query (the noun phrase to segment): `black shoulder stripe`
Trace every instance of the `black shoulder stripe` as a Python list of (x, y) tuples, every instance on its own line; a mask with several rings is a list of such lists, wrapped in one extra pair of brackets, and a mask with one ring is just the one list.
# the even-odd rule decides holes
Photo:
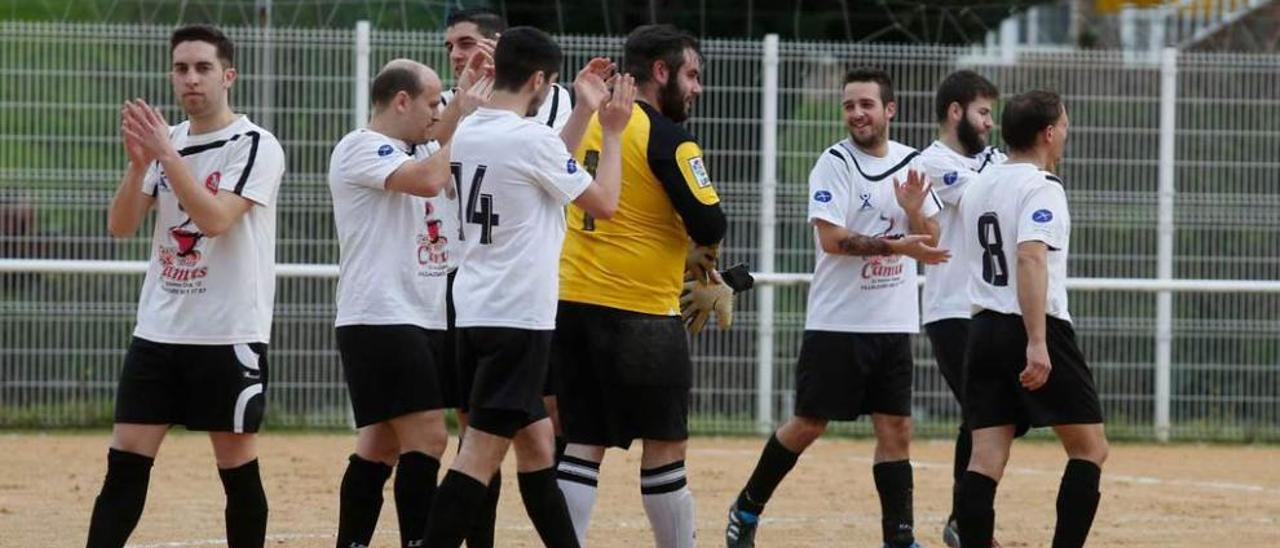
[(247, 182), (254, 165), (260, 139), (260, 134), (255, 131), (250, 131), (243, 134), (251, 137), (251, 142), (249, 154), (247, 161), (235, 186), (233, 192), (238, 195), (242, 195), (243, 189)]
[(1045, 174), (1045, 178), (1050, 181), (1055, 182), (1061, 185), (1064, 185), (1063, 181), (1058, 177), (1054, 175), (1049, 174)]
[(851, 155), (852, 160), (855, 167), (861, 176), (868, 181), (875, 182), (882, 180), (893, 174), (913, 160), (913, 159), (921, 153), (918, 151), (913, 151), (895, 165), (882, 173), (872, 175), (865, 172), (858, 163), (856, 157)]
[(180, 156), (186, 156), (196, 154), (210, 150), (220, 148), (231, 142), (238, 140), (242, 135), (238, 134), (226, 139), (220, 140), (202, 144), (185, 147), (178, 151)]
[(929, 195), (932, 199), (939, 210), (945, 209), (943, 205), (938, 198), (934, 192), (930, 189)]
[(561, 88), (557, 85), (553, 85), (552, 96), (553, 94), (549, 116), (546, 122), (547, 127), (554, 128), (554, 123), (558, 113), (560, 98), (560, 92)]
[(988, 149), (987, 153), (984, 155), (983, 160), (981, 164), (976, 170), (976, 172), (980, 173), (987, 167), (991, 164), (992, 157), (995, 149)]
[(836, 149), (832, 148), (828, 148), (828, 153), (840, 159), (845, 165), (847, 170), (848, 166), (848, 162), (843, 155), (839, 153)]

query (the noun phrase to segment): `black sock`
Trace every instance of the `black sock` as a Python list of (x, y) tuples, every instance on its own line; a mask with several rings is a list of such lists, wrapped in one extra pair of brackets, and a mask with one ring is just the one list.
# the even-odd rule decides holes
[(518, 474), (518, 485), (526, 511), (544, 545), (550, 548), (575, 548), (579, 546), (574, 528), (563, 495), (556, 482), (556, 470), (554, 466), (540, 470)]
[(338, 533), (336, 547), (341, 548), (369, 545), (375, 529), (383, 502), (383, 488), (392, 471), (391, 467), (383, 463), (365, 460), (353, 453), (349, 458), (349, 463), (341, 483)]
[(968, 467), (972, 449), (972, 437), (970, 431), (962, 425), (959, 429), (956, 440), (953, 470), (953, 491), (952, 504), (948, 521), (954, 520), (959, 506), (959, 485)]
[(475, 516), (484, 504), (488, 489), (485, 484), (463, 473), (449, 469), (436, 491), (436, 495), (425, 536), (425, 545), (434, 548), (459, 548)]
[(489, 483), (484, 503), (472, 521), (470, 529), (467, 534), (466, 541), (468, 548), (494, 548), (494, 534), (496, 522), (496, 513), (501, 491), (501, 473), (497, 470)]
[(123, 546), (136, 526), (143, 510), (149, 483), (150, 474), (154, 458), (109, 448), (107, 471), (102, 488), (96, 499), (92, 514), (87, 543), (87, 548), (118, 548)]
[(974, 471), (967, 471), (961, 481), (959, 490), (960, 503), (956, 514), (961, 542), (961, 546), (990, 546), (993, 535), (995, 514), (994, 505), (997, 483), (994, 479)]
[(258, 459), (231, 469), (219, 469), (219, 475), (223, 485), (226, 498), (225, 518), (228, 548), (262, 548), (265, 543), (266, 529), (268, 518), (268, 504), (261, 480)]
[(899, 461), (885, 462), (873, 465), (873, 474), (881, 505), (882, 515), (882, 532), (884, 542), (892, 548), (906, 547), (914, 543), (913, 526), (913, 482), (912, 467), (908, 459)]
[(563, 436), (555, 436), (555, 457), (557, 465), (561, 461), (564, 455), (565, 450), (567, 446), (567, 442)]
[(423, 538), (435, 491), (437, 478), (440, 464), (438, 460), (422, 452), (413, 451), (400, 455), (396, 471), (394, 490), (402, 548), (419, 548), (423, 546)]
[(738, 498), (737, 509), (757, 515), (762, 513), (766, 504), (779, 484), (795, 465), (801, 454), (792, 452), (781, 444), (775, 433), (768, 441), (752, 474)]
[(1101, 470), (1097, 465), (1089, 461), (1078, 459), (1070, 459), (1067, 464), (1061, 482), (1057, 500), (1057, 521), (1052, 548), (1076, 548), (1084, 545), (1096, 513), (1100, 498), (1099, 485)]

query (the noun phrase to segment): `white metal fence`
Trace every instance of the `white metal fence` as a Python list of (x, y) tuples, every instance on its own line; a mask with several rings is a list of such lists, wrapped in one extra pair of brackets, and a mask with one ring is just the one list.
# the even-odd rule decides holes
[[(704, 43), (707, 87), (689, 127), (702, 140), (731, 222), (725, 257), (766, 273), (806, 273), (812, 266), (813, 243), (804, 218), (806, 173), (819, 151), (842, 136), (837, 92), (842, 71), (855, 64), (882, 65), (897, 79), (899, 113), (892, 130), (895, 139), (922, 148), (933, 138), (932, 90), (945, 74), (962, 66), (984, 73), (1008, 93), (1044, 86), (1064, 92), (1074, 124), (1066, 162), (1062, 168), (1075, 218), (1072, 307), (1084, 350), (1093, 365), (1112, 432), (1125, 436), (1244, 440), (1280, 438), (1280, 346), (1277, 342), (1277, 277), (1280, 227), (1276, 152), (1280, 142), (1280, 56), (1167, 53), (1162, 60), (1106, 52), (984, 54), (971, 49), (764, 41), (715, 40)], [(155, 100), (172, 120), (178, 117), (164, 73), (167, 66), (167, 27), (0, 23), (0, 411), (0, 425), (58, 426), (102, 423), (110, 418), (114, 384), (132, 324), (140, 277), (127, 262), (145, 259), (147, 230), (130, 240), (112, 241), (105, 235), (105, 208), (124, 161), (116, 136), (119, 101), (137, 95)], [(333, 278), (323, 275), (337, 258), (325, 175), (329, 149), (357, 120), (360, 75), (395, 57), (415, 57), (449, 75), (439, 33), (233, 29), (242, 77), (232, 102), (281, 138), (290, 165), (281, 195), (277, 257), (281, 264), (301, 265), (279, 280), (268, 419), (279, 426), (345, 426), (346, 397), (333, 344)], [(741, 300), (733, 329), (697, 338), (693, 428), (702, 432), (752, 432), (789, 414), (794, 362), (804, 319), (805, 284), (765, 284)], [(954, 428), (956, 409), (932, 361), (927, 341), (918, 338), (915, 410), (923, 435), (946, 435)], [(563, 37), (567, 74), (590, 55), (621, 56), (621, 38)], [(28, 259), (94, 260), (70, 272), (61, 264), (15, 263)], [(1238, 280), (1215, 286), (1178, 280)], [(804, 278), (776, 275), (778, 282)]]

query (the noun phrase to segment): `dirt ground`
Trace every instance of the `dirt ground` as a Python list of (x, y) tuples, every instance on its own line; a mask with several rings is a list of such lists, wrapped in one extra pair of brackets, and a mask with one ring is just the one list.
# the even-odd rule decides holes
[[(1089, 546), (1204, 546), (1259, 547), (1280, 546), (1280, 447), (1116, 444), (1103, 474), (1103, 497)], [(92, 505), (105, 470), (107, 433), (53, 434), (0, 434), (0, 546), (31, 547), (82, 546)], [(763, 547), (878, 546), (879, 509), (870, 470), (871, 442), (823, 439), (807, 452), (776, 494), (765, 515), (758, 541)], [(262, 466), (271, 508), (269, 546), (333, 546), (339, 482), (353, 438), (341, 435), (267, 434), (262, 441)], [(223, 546), (222, 493), (206, 437), (181, 433), (168, 438), (156, 465), (145, 513), (131, 541), (133, 547)], [(1007, 547), (1048, 547), (1053, 529), (1054, 498), (1065, 457), (1054, 444), (1025, 441), (1017, 445), (997, 498), (997, 538)], [(724, 512), (754, 465), (764, 440), (703, 438), (693, 440), (687, 466), (697, 502), (699, 546), (723, 546)], [(606, 457), (589, 543), (595, 547), (629, 547), (653, 545), (638, 493), (638, 448), (628, 452), (613, 451)], [(915, 510), (918, 538), (927, 546), (942, 546), (939, 535), (949, 502), (951, 443), (925, 440), (912, 448), (915, 465)], [(498, 523), (498, 546), (538, 546), (537, 540), (525, 516), (513, 481), (505, 482)], [(374, 546), (395, 546), (398, 542), (390, 482)], [(503, 469), (505, 478), (515, 479), (511, 458)]]

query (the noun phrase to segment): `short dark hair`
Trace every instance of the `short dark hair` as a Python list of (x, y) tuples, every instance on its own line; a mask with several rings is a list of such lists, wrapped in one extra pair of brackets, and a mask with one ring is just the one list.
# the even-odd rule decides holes
[(1001, 136), (1011, 150), (1026, 151), (1035, 147), (1036, 139), (1040, 132), (1057, 121), (1065, 111), (1059, 94), (1049, 90), (1034, 90), (1013, 97), (1005, 103), (1001, 121)]
[(172, 33), (170, 42), (171, 46), (171, 52), (181, 43), (191, 41), (205, 42), (215, 46), (218, 59), (222, 62), (225, 68), (234, 67), (234, 44), (222, 31), (215, 27), (208, 25), (189, 25), (177, 29)]
[(972, 102), (979, 98), (994, 100), (999, 99), (999, 92), (995, 85), (984, 77), (971, 70), (961, 70), (949, 74), (940, 84), (935, 95), (935, 109), (937, 120), (941, 122), (947, 118), (949, 108), (952, 103), (957, 103), (965, 110)]
[(494, 56), (495, 73), (494, 78), (494, 88), (510, 91), (516, 91), (536, 73), (541, 70), (547, 78), (559, 73), (562, 60), (561, 48), (548, 34), (534, 27), (522, 26), (512, 28), (503, 34), (495, 49)]
[(424, 91), (420, 76), (417, 72), (405, 67), (393, 67), (382, 70), (372, 81), (370, 94), (372, 103), (376, 106), (383, 106), (389, 104), (399, 92), (403, 91), (413, 98), (415, 98)]
[(475, 24), (479, 32), (487, 38), (491, 38), (507, 30), (507, 23), (504, 17), (488, 8), (469, 8), (451, 12), (446, 19), (446, 28), (451, 27), (457, 24), (469, 22)]
[(684, 52), (688, 49), (700, 56), (699, 41), (690, 34), (668, 24), (656, 24), (637, 27), (628, 36), (625, 43), (623, 64), (625, 72), (630, 73), (635, 79), (637, 84), (646, 83), (653, 80), (652, 67), (657, 60), (663, 60), (670, 71), (677, 71), (685, 64)]
[(892, 80), (888, 73), (882, 69), (874, 67), (859, 67), (848, 71), (845, 76), (843, 85), (846, 86), (851, 83), (874, 83), (878, 84), (880, 91), (880, 96), (882, 103), (886, 104), (891, 102), (895, 102), (894, 90)]

